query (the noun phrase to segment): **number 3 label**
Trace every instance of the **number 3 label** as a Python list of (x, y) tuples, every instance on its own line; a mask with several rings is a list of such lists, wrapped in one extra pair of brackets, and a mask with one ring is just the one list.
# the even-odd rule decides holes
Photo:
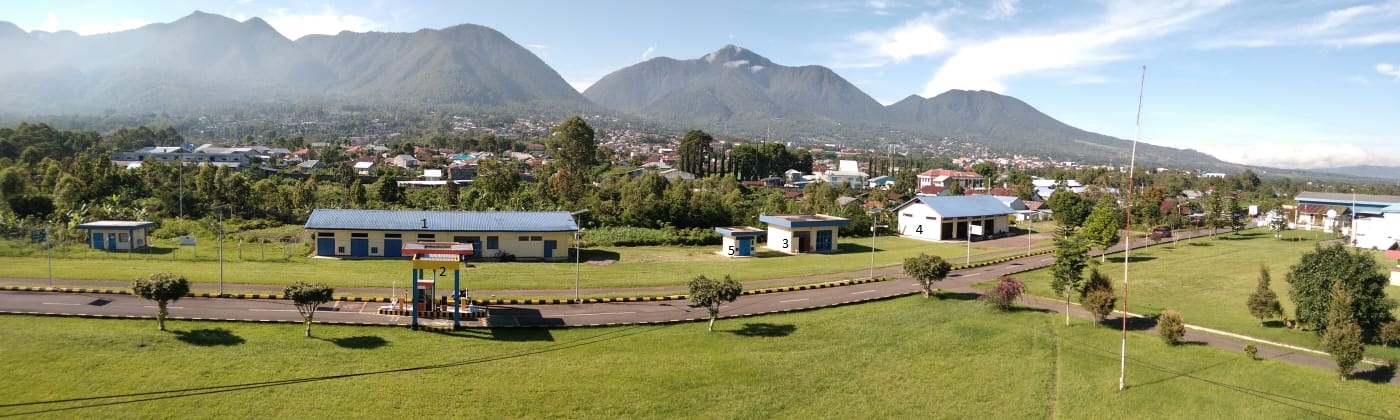
[(785, 249), (789, 248), (789, 239), (785, 238), (784, 238), (782, 242), (782, 248)]

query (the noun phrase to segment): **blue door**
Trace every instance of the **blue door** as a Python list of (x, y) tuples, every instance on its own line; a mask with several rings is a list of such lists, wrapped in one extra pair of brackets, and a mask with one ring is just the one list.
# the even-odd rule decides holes
[(351, 238), (351, 257), (365, 257), (369, 256), (369, 247), (367, 238)]
[(557, 246), (557, 241), (553, 240), (545, 240), (544, 243), (544, 251), (543, 255), (545, 259), (552, 258), (553, 254), (553, 249)]
[(91, 234), (92, 245), (94, 249), (104, 249), (103, 234), (95, 232)]
[(117, 249), (116, 233), (108, 233), (108, 240), (107, 249), (112, 250)]
[(384, 257), (401, 257), (402, 243), (402, 239), (384, 239)]
[(751, 244), (752, 242), (750, 238), (738, 238), (738, 247), (737, 252), (738, 256), (751, 256)]
[(335, 238), (317, 238), (317, 256), (335, 256)]
[(817, 251), (824, 251), (833, 250), (832, 235), (832, 231), (828, 230), (817, 231), (816, 248)]

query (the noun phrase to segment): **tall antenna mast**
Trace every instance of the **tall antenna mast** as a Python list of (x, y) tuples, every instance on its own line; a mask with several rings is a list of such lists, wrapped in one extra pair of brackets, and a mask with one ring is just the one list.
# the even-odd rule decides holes
[(1120, 354), (1120, 374), (1118, 390), (1123, 391), (1126, 387), (1126, 342), (1127, 336), (1129, 267), (1131, 247), (1131, 225), (1132, 193), (1134, 185), (1133, 177), (1135, 168), (1135, 151), (1140, 134), (1141, 122), (1141, 113), (1143, 98), (1143, 92), (1145, 88), (1145, 76), (1146, 68), (1144, 64), (1141, 69), (1139, 98), (1135, 122), (1135, 130), (1128, 174), (1127, 197), (1125, 208), (1124, 265), (1123, 290), (1123, 308), (1121, 317), (1122, 323)]

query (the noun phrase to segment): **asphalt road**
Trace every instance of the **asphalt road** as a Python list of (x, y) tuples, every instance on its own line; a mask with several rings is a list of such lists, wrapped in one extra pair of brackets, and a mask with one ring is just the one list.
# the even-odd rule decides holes
[[(515, 305), (486, 307), (499, 321), (511, 316), (517, 325), (555, 327), (668, 322), (703, 319), (708, 316), (702, 308), (693, 308), (683, 301), (674, 301), (548, 305)], [(893, 280), (840, 287), (743, 296), (721, 308), (721, 315), (726, 318), (811, 309), (883, 299), (917, 293), (919, 288), (916, 282), (897, 272), (898, 266), (881, 269)], [(122, 317), (150, 317), (154, 315), (154, 304), (131, 295), (2, 291), (0, 295), (0, 312), (42, 314), (87, 315)], [(199, 319), (297, 321), (301, 317), (288, 300), (185, 298), (170, 306), (171, 319)], [(955, 271), (935, 286), (940, 289), (964, 293), (976, 293), (973, 284), (1010, 274), (1048, 266), (1054, 259), (1049, 255), (1037, 255), (989, 266)], [(408, 317), (377, 314), (380, 303), (334, 302), (321, 307), (328, 311), (317, 315), (317, 322), (399, 325), (408, 325)], [(485, 326), (480, 322), (463, 322), (467, 326)], [(1148, 245), (1147, 240), (1133, 244), (1135, 248)], [(1187, 236), (1188, 232), (1178, 232), (1178, 236)]]

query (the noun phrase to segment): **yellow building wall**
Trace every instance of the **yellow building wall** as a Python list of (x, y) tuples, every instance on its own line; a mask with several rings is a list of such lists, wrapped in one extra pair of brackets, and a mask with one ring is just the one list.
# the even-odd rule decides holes
[[(551, 240), (553, 247), (547, 260), (562, 260), (567, 258), (573, 242), (573, 232), (455, 232), (433, 231), (364, 231), (339, 229), (329, 230), (312, 229), (313, 243), (319, 246), (321, 233), (334, 233), (335, 256), (352, 256), (352, 234), (365, 233), (369, 248), (368, 257), (382, 257), (386, 255), (384, 245), (387, 234), (399, 234), (402, 243), (423, 242), (452, 242), (458, 238), (467, 239), (475, 236), (480, 242), (480, 249), (475, 249), (476, 257), (485, 258), (495, 258), (499, 252), (510, 253), (521, 259), (546, 259), (545, 245)], [(488, 237), (497, 237), (497, 248), (490, 248)]]

